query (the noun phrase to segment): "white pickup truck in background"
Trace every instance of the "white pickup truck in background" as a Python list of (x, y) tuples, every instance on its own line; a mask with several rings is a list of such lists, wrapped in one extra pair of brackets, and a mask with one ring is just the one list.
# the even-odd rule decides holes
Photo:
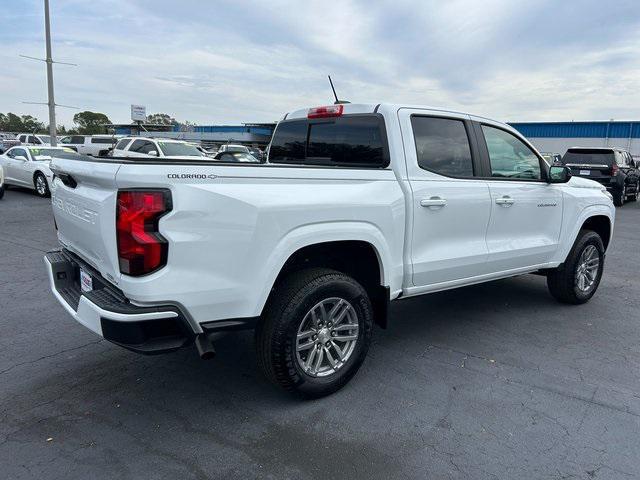
[(105, 156), (115, 145), (119, 138), (113, 135), (72, 135), (61, 138), (59, 143), (63, 146), (71, 148), (81, 154), (92, 156)]
[(431, 108), (396, 105), (350, 104), (299, 110), (286, 115), (276, 128), (265, 164), (225, 164), (208, 159), (120, 158), (85, 161), (57, 157), (50, 166), (55, 174), (52, 199), (61, 250), (48, 253), (45, 259), (53, 293), (72, 317), (96, 333), (121, 346), (146, 354), (170, 351), (195, 342), (202, 357), (213, 355), (212, 334), (223, 330), (255, 328), (259, 363), (266, 376), (286, 389), (316, 398), (338, 390), (352, 378), (368, 353), (374, 323), (386, 327), (390, 301), (527, 273), (544, 273), (552, 296), (563, 302), (576, 304), (588, 301), (598, 288), (615, 219), (611, 196), (596, 182), (573, 177), (565, 166), (548, 166), (529, 142), (507, 125), (467, 114)]

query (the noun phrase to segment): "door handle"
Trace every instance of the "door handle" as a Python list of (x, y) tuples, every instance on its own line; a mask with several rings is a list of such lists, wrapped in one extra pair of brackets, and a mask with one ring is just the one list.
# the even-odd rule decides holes
[(496, 204), (506, 207), (509, 207), (515, 203), (515, 200), (510, 197), (506, 195), (505, 196), (498, 198), (495, 199)]
[(442, 207), (446, 206), (447, 202), (446, 199), (444, 199), (438, 196), (434, 196), (429, 198), (425, 198), (420, 201), (420, 205), (423, 207)]

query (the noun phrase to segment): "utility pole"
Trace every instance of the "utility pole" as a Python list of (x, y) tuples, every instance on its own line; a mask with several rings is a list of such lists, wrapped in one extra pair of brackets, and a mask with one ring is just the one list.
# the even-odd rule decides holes
[(52, 56), (49, 7), (49, 0), (44, 0), (45, 18), (45, 29), (46, 55), (45, 59), (23, 55), (18, 56), (33, 60), (46, 62), (47, 72), (48, 102), (30, 102), (24, 101), (21, 103), (40, 105), (48, 105), (49, 113), (49, 127), (50, 141), (52, 146), (57, 146), (56, 131), (55, 106), (77, 109), (78, 107), (56, 104), (54, 99), (53, 66), (54, 63), (74, 66), (78, 65), (71, 63), (53, 61)]
[(46, 61), (47, 69), (48, 102), (49, 116), (49, 133), (52, 147), (57, 146), (55, 110), (54, 90), (53, 77), (53, 66), (51, 42), (50, 24), (49, 5), (49, 0), (44, 0), (45, 18)]

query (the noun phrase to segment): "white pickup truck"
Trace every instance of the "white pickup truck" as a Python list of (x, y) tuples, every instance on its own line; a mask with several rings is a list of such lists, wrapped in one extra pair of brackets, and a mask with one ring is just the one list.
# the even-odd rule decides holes
[(120, 139), (114, 135), (70, 135), (60, 139), (61, 146), (66, 146), (81, 154), (92, 156), (106, 156), (107, 154), (117, 142)]
[(548, 166), (529, 142), (507, 125), (462, 113), (424, 107), (352, 104), (298, 110), (285, 116), (275, 130), (266, 164), (248, 164), (156, 158), (85, 160), (54, 158), (53, 206), (61, 249), (45, 256), (52, 292), (73, 318), (107, 340), (143, 354), (170, 351), (195, 342), (202, 358), (213, 356), (212, 335), (218, 331), (254, 328), (259, 362), (267, 377), (286, 389), (316, 398), (338, 390), (352, 378), (368, 353), (374, 323), (387, 326), (390, 301), (527, 273), (545, 274), (551, 294), (562, 302), (577, 304), (588, 301), (598, 288), (614, 223), (613, 201), (601, 184), (572, 176), (565, 166)]

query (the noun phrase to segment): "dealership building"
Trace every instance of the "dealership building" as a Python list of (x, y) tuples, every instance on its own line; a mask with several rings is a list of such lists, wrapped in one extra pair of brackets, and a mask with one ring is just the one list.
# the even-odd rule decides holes
[(614, 147), (629, 151), (636, 158), (640, 158), (640, 121), (615, 121), (562, 122), (541, 122), (509, 123), (513, 127), (526, 137), (541, 152), (564, 154), (569, 147)]

